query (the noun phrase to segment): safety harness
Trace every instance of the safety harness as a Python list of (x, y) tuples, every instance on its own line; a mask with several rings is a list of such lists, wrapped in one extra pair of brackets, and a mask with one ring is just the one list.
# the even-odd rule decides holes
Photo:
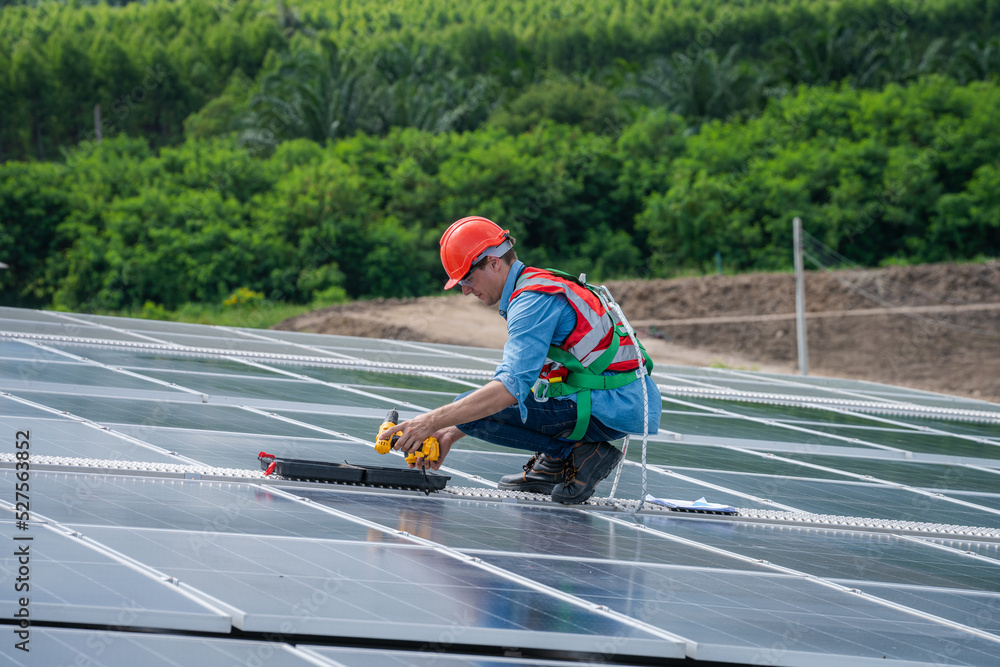
[(583, 438), (591, 420), (591, 391), (616, 389), (639, 379), (639, 361), (633, 344), (639, 346), (647, 375), (653, 369), (652, 361), (639, 341), (628, 333), (621, 323), (614, 319), (605, 304), (597, 288), (585, 282), (585, 276), (578, 278), (554, 269), (540, 269), (528, 267), (518, 277), (511, 299), (526, 291), (537, 291), (545, 293), (565, 295), (576, 314), (577, 320), (574, 330), (560, 346), (550, 345), (546, 362), (532, 390), (537, 400), (544, 402), (549, 398), (576, 394), (577, 418), (574, 429), (567, 439), (577, 442)]

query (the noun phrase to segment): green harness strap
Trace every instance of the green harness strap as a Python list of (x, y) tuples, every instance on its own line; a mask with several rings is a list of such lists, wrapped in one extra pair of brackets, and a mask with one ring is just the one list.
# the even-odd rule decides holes
[[(612, 344), (587, 368), (575, 357), (568, 352), (555, 346), (550, 346), (548, 353), (549, 358), (563, 365), (568, 371), (567, 377), (562, 382), (548, 382), (546, 396), (562, 396), (577, 394), (577, 421), (574, 429), (567, 439), (578, 442), (585, 434), (591, 418), (591, 389), (613, 389), (624, 386), (638, 379), (638, 373), (629, 371), (610, 375), (602, 375), (613, 360), (620, 346), (620, 338), (623, 334), (616, 325)], [(647, 372), (652, 372), (653, 364), (641, 343), (639, 343)]]
[[(557, 382), (547, 382), (545, 396), (555, 397), (577, 394), (577, 420), (574, 429), (567, 439), (578, 441), (585, 435), (591, 417), (591, 390), (613, 389), (624, 386), (638, 379), (637, 372), (626, 371), (607, 376), (602, 375), (613, 361), (620, 346), (620, 339), (628, 335), (616, 323), (614, 327), (615, 335), (610, 346), (588, 367), (583, 366), (579, 360), (568, 352), (553, 345), (549, 349), (547, 357), (567, 368), (568, 374), (564, 380)], [(596, 290), (580, 278), (553, 268), (546, 268), (545, 271), (566, 279), (590, 291), (600, 298)], [(636, 338), (648, 374), (652, 372), (653, 364), (644, 347)], [(614, 322), (610, 312), (606, 315)]]

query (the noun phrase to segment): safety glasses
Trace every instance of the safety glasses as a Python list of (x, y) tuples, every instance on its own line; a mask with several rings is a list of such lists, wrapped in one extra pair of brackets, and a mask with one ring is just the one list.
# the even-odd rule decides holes
[(458, 285), (471, 287), (474, 282), (471, 275), (478, 269), (482, 268), (489, 261), (490, 257), (486, 257), (471, 267), (462, 279), (458, 281)]

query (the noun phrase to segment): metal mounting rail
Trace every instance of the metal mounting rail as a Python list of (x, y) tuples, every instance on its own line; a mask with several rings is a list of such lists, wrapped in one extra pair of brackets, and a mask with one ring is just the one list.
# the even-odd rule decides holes
[[(831, 515), (752, 508), (737, 508), (736, 515), (673, 509), (645, 502), (641, 510), (644, 514), (680, 516), (695, 516), (725, 520), (749, 521), (753, 522), (866, 531), (887, 532), (912, 535), (960, 537), (978, 541), (1000, 541), (1000, 529), (994, 528), (886, 519)], [(442, 492), (465, 498), (490, 499), (512, 502), (529, 502), (553, 505), (558, 505), (542, 494), (474, 487), (448, 487)], [(579, 506), (589, 509), (605, 509), (634, 510), (639, 501), (603, 498), (593, 498)]]
[(0, 339), (15, 339), (27, 341), (42, 341), (55, 344), (61, 343), (84, 346), (138, 349), (182, 356), (209, 357), (233, 357), (257, 360), (274, 361), (292, 364), (319, 366), (332, 366), (353, 370), (369, 370), (416, 374), (430, 372), (479, 379), (490, 379), (494, 371), (489, 370), (422, 365), (360, 359), (351, 359), (257, 351), (208, 347), (194, 347), (171, 343), (156, 343), (152, 342), (78, 337), (58, 335), (0, 331)]
[(661, 393), (674, 396), (687, 396), (797, 407), (812, 407), (821, 409), (829, 407), (848, 409), (859, 412), (911, 416), (926, 416), (931, 418), (992, 424), (1000, 423), (1000, 411), (978, 410), (927, 405), (909, 402), (884, 402), (828, 397), (766, 392), (753, 392), (735, 389), (693, 386), (666, 385), (657, 383)]
[[(195, 476), (258, 480), (265, 477), (263, 471), (254, 469), (228, 468), (214, 467), (205, 465), (177, 464), (161, 462), (138, 461), (31, 455), (31, 468), (42, 472), (65, 471), (110, 474), (152, 473), (154, 477), (158, 473), (163, 476), (191, 477)], [(2, 452), (0, 456), (0, 469), (12, 469), (16, 460), (14, 452)]]
[[(88, 346), (150, 350), (169, 354), (203, 357), (232, 357), (264, 361), (273, 361), (299, 365), (414, 374), (434, 373), (451, 377), (485, 381), (493, 377), (493, 370), (423, 365), (361, 359), (347, 359), (330, 356), (306, 355), (209, 347), (196, 347), (173, 343), (81, 337), (67, 335), (0, 331), (0, 339), (13, 339)], [(822, 408), (828, 407), (848, 409), (865, 413), (924, 417), (991, 424), (1000, 423), (1000, 411), (979, 410), (928, 405), (910, 402), (883, 402), (768, 392), (756, 392), (727, 388), (670, 385), (658, 383), (658, 387), (664, 395), (702, 397), (767, 404)], [(275, 339), (275, 343), (289, 343)]]
[[(640, 510), (642, 515), (699, 518), (719, 520), (869, 532), (884, 532), (899, 535), (958, 538), (973, 541), (1000, 542), (1000, 528), (996, 528), (849, 516), (831, 515), (752, 508), (737, 508), (737, 515), (675, 510), (646, 502)], [(273, 476), (268, 477), (259, 469), (224, 468), (200, 465), (62, 457), (35, 455), (31, 460), (33, 470), (40, 472), (69, 472), (124, 475), (135, 474), (145, 476), (189, 479), (266, 482), (282, 486), (313, 486), (319, 488), (329, 488), (331, 483), (286, 479)], [(537, 506), (625, 512), (635, 512), (639, 500), (592, 498), (581, 505), (561, 505), (542, 494), (503, 490), (485, 487), (448, 487), (437, 493), (457, 498), (498, 501)], [(0, 453), (0, 470), (14, 468), (16, 461), (14, 452)], [(384, 488), (337, 484), (342, 488), (354, 490), (369, 488), (380, 490)], [(423, 497), (423, 492), (411, 491), (413, 495)]]

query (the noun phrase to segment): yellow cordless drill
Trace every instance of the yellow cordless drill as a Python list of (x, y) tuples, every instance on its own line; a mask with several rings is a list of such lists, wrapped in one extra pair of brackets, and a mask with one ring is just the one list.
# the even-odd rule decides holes
[[(376, 451), (380, 454), (387, 454), (402, 432), (397, 432), (389, 436), (390, 431), (400, 422), (397, 409), (391, 409), (387, 414), (384, 422), (380, 425), (375, 444)], [(421, 446), (421, 450), (412, 452), (406, 455), (405, 459), (408, 464), (416, 464), (418, 457), (418, 453), (422, 453), (422, 457), (426, 462), (438, 461), (440, 449), (437, 439), (432, 436), (424, 440)]]

